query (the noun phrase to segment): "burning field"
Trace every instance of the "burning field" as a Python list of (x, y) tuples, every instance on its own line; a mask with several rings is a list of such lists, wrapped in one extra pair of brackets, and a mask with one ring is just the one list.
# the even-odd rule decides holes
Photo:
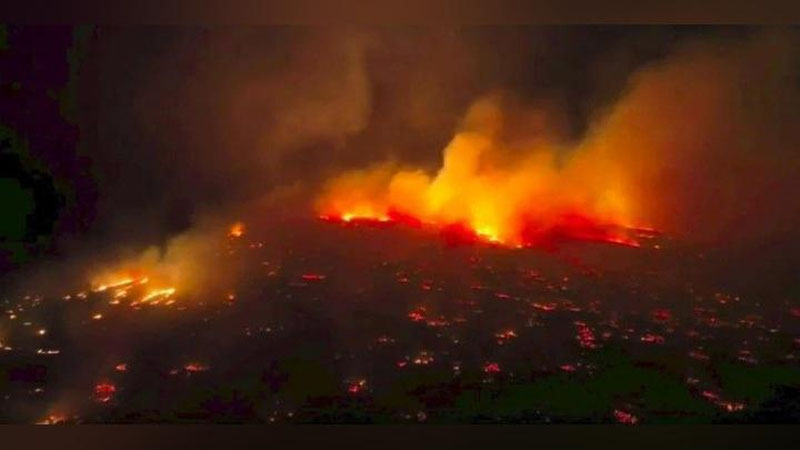
[(556, 252), (508, 248), (488, 242), (457, 245), (430, 237), (426, 230), (354, 221), (337, 224), (310, 220), (291, 224), (292, 231), (276, 242), (253, 226), (242, 236), (230, 237), (219, 229), (219, 253), (207, 262), (211, 265), (244, 267), (247, 275), (214, 294), (164, 287), (139, 274), (57, 297), (26, 296), (4, 301), (3, 358), (6, 371), (4, 420), (18, 422), (259, 422), (274, 423), (339, 422), (398, 423), (410, 422), (615, 423), (692, 423), (790, 420), (797, 397), (800, 304), (789, 301), (773, 303), (724, 291), (704, 278), (701, 257), (660, 236), (648, 238), (638, 247), (590, 243), (569, 244)]
[[(64, 107), (51, 106), (69, 120), (4, 128), (3, 154), (20, 169), (4, 177), (22, 224), (17, 235), (13, 216), (3, 238), (0, 332), (0, 422), (45, 424), (173, 422), (296, 423), (796, 423), (800, 418), (800, 289), (797, 281), (800, 174), (797, 77), (800, 72), (796, 31), (714, 27), (480, 29), (441, 33), (418, 30), (157, 30), (144, 45), (137, 30), (108, 28), (31, 30), (24, 27), (10, 31), (8, 65), (15, 68), (38, 45), (64, 45), (75, 60), (63, 68)], [(26, 126), (60, 130), (63, 142), (75, 141), (74, 155), (50, 150), (50, 140), (27, 139)], [(14, 89), (50, 105), (23, 81)]]

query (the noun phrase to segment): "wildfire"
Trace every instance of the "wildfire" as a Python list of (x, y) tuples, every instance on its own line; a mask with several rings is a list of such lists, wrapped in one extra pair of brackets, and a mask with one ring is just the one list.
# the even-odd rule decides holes
[(618, 167), (607, 160), (593, 160), (590, 152), (575, 151), (574, 157), (565, 163), (560, 162), (562, 152), (554, 143), (534, 141), (512, 144), (503, 139), (505, 112), (493, 98), (475, 104), (468, 113), (462, 130), (456, 134), (444, 151), (443, 165), (433, 177), (422, 170), (403, 170), (388, 166), (346, 173), (330, 181), (316, 204), (322, 220), (347, 224), (367, 224), (376, 225), (400, 223), (439, 230), (449, 242), (480, 242), (517, 248), (549, 245), (565, 239), (595, 241), (638, 247), (640, 238), (650, 237), (652, 231), (634, 221), (636, 211)]

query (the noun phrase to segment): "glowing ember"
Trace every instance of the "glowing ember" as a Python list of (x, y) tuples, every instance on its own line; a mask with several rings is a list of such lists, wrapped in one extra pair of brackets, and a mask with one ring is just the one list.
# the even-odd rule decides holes
[(722, 401), (717, 404), (726, 411), (729, 412), (733, 412), (742, 411), (745, 407), (744, 403), (738, 402)]
[(643, 342), (648, 343), (663, 344), (665, 340), (663, 336), (648, 333), (642, 336), (641, 336), (640, 340)]
[(350, 394), (357, 394), (363, 392), (366, 388), (367, 384), (365, 379), (361, 379), (350, 382), (347, 389)]
[(191, 364), (187, 364), (184, 368), (186, 372), (192, 373), (203, 372), (208, 370), (208, 367), (204, 365), (197, 363), (189, 363)]
[(431, 319), (426, 322), (427, 326), (432, 327), (445, 327), (449, 325), (449, 322), (443, 318), (439, 317), (441, 318), (435, 319)]
[(629, 425), (634, 425), (638, 422), (638, 418), (632, 414), (628, 412), (621, 410), (614, 410), (613, 413), (615, 418), (619, 423)]
[(435, 360), (432, 354), (426, 351), (421, 351), (414, 359), (412, 362), (416, 365), (428, 365), (430, 364)]
[(229, 230), (228, 235), (230, 238), (239, 238), (243, 236), (245, 232), (245, 227), (243, 223), (241, 222), (237, 222), (231, 226)]
[(498, 333), (494, 334), (497, 339), (498, 344), (503, 344), (517, 337), (516, 331), (512, 330), (505, 330), (505, 331)]
[(558, 305), (554, 302), (550, 302), (550, 303), (543, 304), (539, 303), (533, 303), (533, 307), (540, 310), (548, 312), (556, 309)]
[(486, 363), (483, 367), (483, 370), (485, 373), (492, 374), (500, 373), (501, 371), (499, 364), (495, 362), (488, 362), (490, 363)]
[(578, 334), (575, 338), (578, 340), (581, 347), (589, 349), (593, 349), (597, 347), (595, 341), (596, 341), (595, 336), (591, 328), (587, 326), (584, 322), (578, 322), (580, 321), (574, 323), (578, 329)]
[(64, 424), (67, 419), (65, 415), (58, 413), (50, 413), (47, 417), (40, 421), (35, 423), (38, 425), (49, 425)]
[(426, 314), (425, 308), (420, 307), (412, 311), (408, 314), (409, 319), (410, 319), (415, 322), (425, 321), (425, 312)]
[(694, 350), (689, 352), (689, 356), (693, 359), (699, 360), (706, 361), (710, 359), (709, 355), (708, 355), (703, 352), (699, 350)]
[(119, 372), (123, 372), (127, 371), (127, 364), (125, 363), (120, 363), (115, 366), (115, 370)]
[(304, 274), (300, 277), (305, 281), (321, 281), (325, 279), (326, 277), (325, 275), (310, 273), (306, 273), (308, 274)]
[(667, 309), (658, 309), (653, 311), (652, 315), (654, 320), (656, 321), (663, 322), (669, 321), (671, 318), (671, 312)]
[(96, 384), (94, 391), (95, 393), (95, 398), (98, 402), (105, 403), (109, 402), (113, 397), (113, 396), (116, 391), (116, 386), (107, 382)]

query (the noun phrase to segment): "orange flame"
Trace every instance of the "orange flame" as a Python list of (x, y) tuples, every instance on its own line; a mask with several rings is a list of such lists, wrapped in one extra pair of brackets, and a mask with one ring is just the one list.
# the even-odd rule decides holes
[(397, 222), (434, 227), (452, 240), (491, 243), (515, 247), (546, 245), (560, 239), (594, 240), (638, 247), (638, 242), (629, 229), (642, 227), (634, 222), (634, 208), (618, 167), (603, 158), (600, 153), (576, 149), (566, 162), (559, 161), (560, 150), (554, 144), (529, 139), (519, 142), (508, 142), (503, 131), (503, 111), (492, 97), (474, 105), (468, 113), (464, 129), (456, 134), (444, 151), (443, 165), (434, 177), (421, 170), (399, 170), (387, 165), (367, 170), (350, 172), (330, 181), (316, 205), (323, 220), (375, 224)]

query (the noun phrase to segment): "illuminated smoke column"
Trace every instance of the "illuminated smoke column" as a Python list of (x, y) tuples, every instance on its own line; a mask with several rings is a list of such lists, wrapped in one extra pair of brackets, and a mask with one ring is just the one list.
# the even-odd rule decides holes
[(433, 177), (420, 170), (396, 169), (389, 165), (347, 173), (331, 181), (318, 202), (318, 213), (329, 220), (395, 222), (432, 226), (451, 236), (518, 247), (545, 245), (561, 239), (593, 240), (636, 246), (638, 242), (629, 229), (648, 225), (633, 220), (627, 193), (607, 164), (599, 160), (590, 165), (558, 160), (565, 150), (543, 136), (509, 133), (509, 114), (527, 115), (521, 121), (534, 125), (543, 118), (535, 112), (508, 111), (502, 96), (490, 96), (476, 102), (468, 112), (462, 128), (445, 148), (442, 168)]

